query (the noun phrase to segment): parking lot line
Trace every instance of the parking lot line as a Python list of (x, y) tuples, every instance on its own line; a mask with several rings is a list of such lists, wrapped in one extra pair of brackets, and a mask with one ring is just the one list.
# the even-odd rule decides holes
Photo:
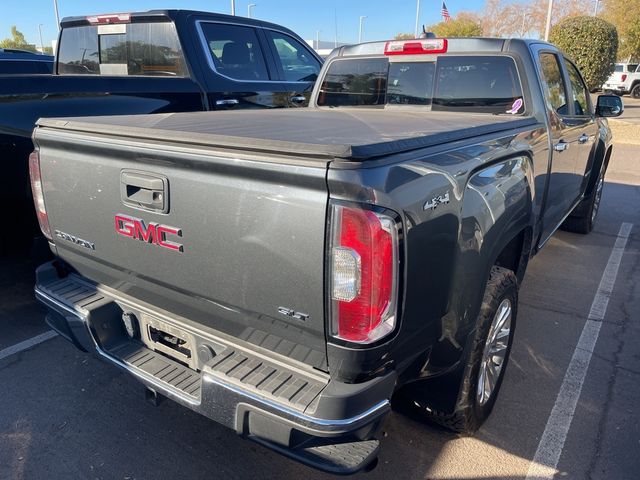
[(568, 367), (556, 400), (539, 443), (533, 460), (529, 467), (526, 480), (533, 480), (552, 479), (556, 473), (556, 469), (575, 411), (582, 388), (605, 315), (624, 252), (633, 224), (629, 223), (623, 223), (618, 234), (595, 296), (586, 322)]
[(58, 335), (54, 330), (50, 330), (31, 338), (9, 347), (0, 351), (0, 361), (8, 357), (37, 345), (57, 336)]

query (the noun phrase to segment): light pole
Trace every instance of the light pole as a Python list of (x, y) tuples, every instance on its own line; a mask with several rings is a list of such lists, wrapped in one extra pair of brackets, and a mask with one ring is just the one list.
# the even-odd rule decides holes
[(38, 26), (39, 34), (41, 49), (41, 53), (44, 54), (44, 47), (42, 35), (42, 28), (43, 24), (39, 24)]
[(366, 16), (360, 16), (359, 19), (359, 32), (358, 43), (362, 43), (362, 39), (363, 21), (368, 17)]
[(320, 35), (321, 30), (317, 30), (316, 33), (316, 50), (318, 50), (319, 49)]
[(248, 14), (248, 18), (252, 18), (251, 17), (252, 8), (256, 6), (257, 5), (253, 3), (249, 3), (247, 7)]
[(551, 21), (553, 6), (553, 0), (549, 0), (548, 7), (547, 17), (546, 22), (544, 38), (545, 41), (548, 41), (551, 25)]
[(231, 0), (231, 15), (235, 16), (235, 0)]
[(416, 11), (415, 27), (414, 32), (414, 37), (417, 38), (418, 38), (419, 19), (420, 11), (420, 0), (417, 0)]
[(594, 16), (597, 16), (599, 7), (599, 0), (597, 0), (595, 1)]
[(53, 0), (54, 5), (54, 9), (56, 20), (56, 25), (58, 31), (60, 27), (60, 21), (58, 9), (58, 5), (57, 0)]

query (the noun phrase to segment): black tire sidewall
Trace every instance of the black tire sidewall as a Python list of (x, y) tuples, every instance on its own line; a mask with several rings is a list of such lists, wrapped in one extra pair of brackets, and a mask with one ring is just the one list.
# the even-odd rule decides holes
[[(467, 409), (470, 431), (477, 429), (486, 419), (490, 414), (494, 406), (502, 384), (511, 352), (516, 324), (518, 293), (517, 280), (514, 273), (508, 270), (493, 266), (492, 277), (498, 271), (499, 280), (494, 283), (491, 278), (487, 285), (472, 350), (469, 357), (468, 369), (465, 381), (467, 388), (463, 389), (464, 397), (460, 399), (465, 403), (461, 407)], [(477, 399), (477, 390), (479, 374), (485, 343), (494, 317), (499, 306), (504, 299), (510, 299), (512, 311), (511, 326), (511, 332), (505, 354), (504, 362), (494, 389), (490, 397), (484, 404), (480, 405)]]
[(637, 84), (632, 88), (630, 92), (630, 96), (635, 99), (640, 99), (640, 83), (638, 84)]

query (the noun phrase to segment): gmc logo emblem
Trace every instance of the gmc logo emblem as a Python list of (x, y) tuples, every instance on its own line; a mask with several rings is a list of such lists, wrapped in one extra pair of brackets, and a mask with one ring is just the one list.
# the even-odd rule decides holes
[(115, 230), (119, 235), (149, 243), (171, 250), (180, 252), (184, 251), (183, 245), (174, 241), (168, 240), (168, 236), (173, 235), (180, 237), (182, 236), (182, 230), (178, 228), (151, 222), (146, 226), (144, 220), (121, 214), (115, 215)]

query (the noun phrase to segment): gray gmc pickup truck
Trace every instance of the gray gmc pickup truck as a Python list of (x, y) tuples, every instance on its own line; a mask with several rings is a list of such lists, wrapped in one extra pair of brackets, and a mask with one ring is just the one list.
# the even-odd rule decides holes
[(516, 324), (518, 290), (528, 263), (559, 226), (586, 234), (594, 226), (612, 146), (606, 117), (619, 115), (624, 107), (619, 97), (602, 95), (594, 106), (577, 67), (552, 45), (538, 41), (491, 39), (424, 39), (361, 44), (337, 49), (324, 64), (308, 108), (273, 111), (207, 112), (40, 120), (34, 134), (36, 149), (29, 159), (32, 185), (40, 226), (57, 258), (37, 269), (36, 297), (48, 307), (47, 323), (79, 348), (96, 354), (139, 379), (151, 401), (169, 398), (231, 428), (243, 436), (307, 464), (333, 473), (350, 473), (375, 466), (381, 428), (392, 400), (458, 432), (474, 432), (490, 414), (503, 378)]

